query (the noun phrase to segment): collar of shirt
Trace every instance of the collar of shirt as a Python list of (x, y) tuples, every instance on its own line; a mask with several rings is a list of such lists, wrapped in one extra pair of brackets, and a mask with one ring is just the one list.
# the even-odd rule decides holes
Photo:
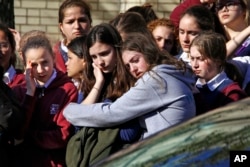
[[(218, 74), (212, 79), (208, 82), (206, 83), (210, 91), (213, 91), (219, 86), (226, 80), (229, 79), (224, 71), (222, 71), (222, 72)], [(205, 85), (201, 80), (200, 78), (199, 78), (196, 83), (196, 86), (200, 88), (202, 88), (203, 85)]]
[(56, 70), (54, 68), (53, 73), (49, 80), (42, 86), (37, 83), (36, 82), (36, 86), (40, 88), (41, 87), (47, 88), (55, 78), (56, 78), (57, 74)]
[(80, 82), (79, 81), (75, 79), (71, 79), (74, 84), (78, 89), (80, 85)]
[(8, 70), (4, 73), (4, 77), (3, 78), (5, 79), (3, 79), (6, 84), (10, 83), (13, 79), (16, 73), (16, 71), (12, 65), (11, 65)]
[(189, 59), (189, 54), (185, 52), (182, 52), (182, 53), (176, 56), (176, 57), (178, 60), (182, 60), (190, 67), (191, 67), (190, 58)]
[(68, 48), (67, 47), (64, 43), (65, 39), (64, 38), (61, 42), (61, 49), (67, 53), (68, 52)]

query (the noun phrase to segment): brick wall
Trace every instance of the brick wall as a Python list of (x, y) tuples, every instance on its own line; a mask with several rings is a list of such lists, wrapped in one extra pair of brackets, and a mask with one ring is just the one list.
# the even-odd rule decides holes
[[(28, 31), (36, 29), (39, 30), (46, 31), (51, 38), (53, 42), (57, 41), (57, 40), (61, 39), (61, 34), (58, 27), (58, 9), (63, 0), (14, 0), (15, 14), (15, 26), (18, 31), (22, 34)], [(141, 5), (147, 2), (153, 5), (153, 8), (159, 17), (168, 17), (173, 8), (179, 3), (179, 0), (87, 0), (91, 6), (91, 12), (93, 20), (93, 25), (95, 25), (103, 22), (107, 22), (116, 16), (118, 13), (123, 12), (129, 8), (135, 5)]]

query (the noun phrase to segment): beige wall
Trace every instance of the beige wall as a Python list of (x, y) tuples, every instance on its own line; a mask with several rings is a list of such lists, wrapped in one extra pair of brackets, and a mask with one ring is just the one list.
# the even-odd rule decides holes
[[(22, 34), (26, 32), (34, 29), (39, 30), (46, 31), (53, 41), (53, 42), (61, 39), (61, 35), (58, 26), (58, 9), (60, 5), (63, 0), (14, 0), (15, 14), (15, 25), (17, 30)], [(102, 22), (107, 22), (111, 19), (115, 17), (118, 13), (123, 12), (129, 8), (135, 5), (141, 5), (147, 2), (153, 5), (153, 8), (156, 12), (159, 17), (168, 17), (173, 8), (179, 3), (179, 0), (85, 0), (90, 3), (92, 10), (93, 26)]]

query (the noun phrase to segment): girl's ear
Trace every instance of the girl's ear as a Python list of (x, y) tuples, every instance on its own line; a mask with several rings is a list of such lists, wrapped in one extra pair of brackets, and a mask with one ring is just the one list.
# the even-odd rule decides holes
[(82, 63), (83, 67), (86, 68), (86, 64), (87, 64), (85, 60), (83, 60)]
[(63, 28), (62, 23), (58, 23), (60, 24), (58, 26), (62, 34), (64, 35), (64, 31)]

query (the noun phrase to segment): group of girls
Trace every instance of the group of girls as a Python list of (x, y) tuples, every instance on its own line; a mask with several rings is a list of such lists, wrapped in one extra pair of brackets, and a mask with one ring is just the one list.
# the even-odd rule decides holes
[[(180, 58), (188, 63), (196, 74), (198, 78), (197, 84), (201, 86), (209, 85), (209, 93), (201, 93), (211, 100), (205, 100), (205, 103), (216, 104), (211, 102), (215, 100), (217, 104), (212, 108), (208, 108), (208, 110), (222, 106), (230, 102), (239, 100), (249, 95), (249, 92), (247, 84), (249, 81), (249, 76), (247, 75), (249, 67), (249, 51), (250, 46), (247, 45), (249, 34), (249, 4), (244, 0), (221, 0), (217, 1), (211, 0), (204, 0), (198, 1), (186, 0), (174, 9), (170, 16), (171, 20), (175, 23), (179, 30), (179, 35), (178, 35), (182, 51)], [(209, 44), (205, 39), (199, 41), (200, 48), (212, 49), (205, 52), (204, 49), (199, 49), (200, 57), (200, 62), (204, 61), (207, 66), (198, 66), (198, 63), (192, 63), (192, 53), (190, 49), (193, 44), (195, 39), (204, 33), (204, 31), (210, 31), (217, 34), (214, 35), (210, 33), (213, 38), (207, 38), (215, 43), (219, 41), (218, 45)], [(232, 88), (232, 84), (228, 84), (224, 89), (230, 92), (226, 93), (218, 87), (226, 83), (227, 77), (232, 81), (236, 82), (240, 88), (236, 89)], [(198, 73), (202, 70), (200, 69), (209, 71), (206, 75), (210, 75), (210, 80), (205, 79), (206, 76), (201, 77)], [(222, 62), (222, 56), (225, 52), (216, 52), (226, 45), (226, 56)], [(217, 92), (223, 93), (226, 98), (223, 102)], [(216, 73), (210, 71), (216, 67), (211, 68), (207, 68), (214, 65), (219, 69)], [(227, 73), (223, 77), (223, 81), (220, 79), (223, 72)], [(219, 36), (225, 39), (224, 41), (214, 36)], [(222, 27), (223, 31), (218, 31), (219, 27), (220, 25)], [(216, 21), (216, 17), (220, 21), (219, 25)], [(211, 95), (207, 94), (213, 94), (213, 100), (211, 99)], [(199, 79), (204, 79), (201, 83)], [(186, 9), (183, 13), (180, 11)], [(241, 92), (235, 91), (237, 90), (241, 90)], [(219, 83), (214, 84), (215, 81)]]
[[(64, 110), (64, 116), (70, 123), (78, 127), (86, 127), (107, 128), (120, 126), (120, 131), (117, 137), (125, 143), (130, 143), (150, 136), (164, 129), (171, 127), (187, 120), (195, 116), (195, 105), (192, 90), (194, 84), (194, 80), (191, 73), (183, 62), (180, 62), (159, 48), (148, 30), (145, 22), (141, 15), (131, 12), (133, 14), (124, 14), (115, 22), (117, 30), (109, 24), (104, 23), (96, 26), (91, 29), (86, 38), (81, 44), (85, 46), (86, 52), (86, 57), (78, 61), (85, 66), (85, 70), (79, 70), (83, 77), (83, 89), (84, 99), (82, 103), (70, 103)], [(132, 23), (129, 19), (137, 19), (145, 28), (145, 34), (139, 33), (135, 30), (137, 29), (125, 24)], [(72, 61), (71, 48), (71, 43), (69, 43), (69, 59), (66, 63), (69, 75)], [(67, 165), (70, 166), (75, 162), (72, 162), (73, 157), (72, 152), (68, 152), (66, 159)], [(72, 42), (79, 39), (75, 38)]]

